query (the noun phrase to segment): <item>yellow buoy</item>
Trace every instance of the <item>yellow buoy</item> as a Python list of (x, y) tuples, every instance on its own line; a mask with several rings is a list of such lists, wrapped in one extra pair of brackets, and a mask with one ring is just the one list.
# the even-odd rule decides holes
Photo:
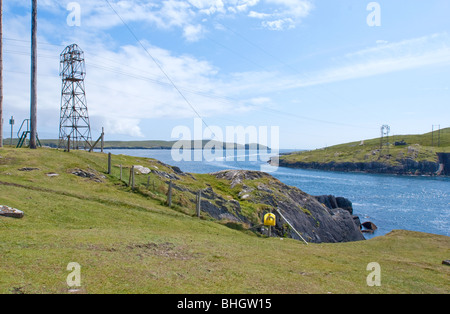
[(267, 226), (275, 226), (276, 224), (276, 216), (274, 215), (275, 214), (269, 213), (264, 216), (264, 225)]

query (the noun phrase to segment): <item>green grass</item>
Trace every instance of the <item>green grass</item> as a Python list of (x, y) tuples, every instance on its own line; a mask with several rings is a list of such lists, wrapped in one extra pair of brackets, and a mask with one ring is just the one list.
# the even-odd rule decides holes
[[(437, 152), (450, 152), (450, 128), (440, 130), (440, 147), (437, 146), (438, 140), (438, 136), (437, 132), (418, 135), (397, 135), (389, 137), (389, 145), (384, 145), (380, 152), (380, 138), (342, 144), (320, 149), (310, 151), (296, 152), (286, 155), (280, 156), (280, 160), (287, 164), (299, 162), (310, 163), (314, 162), (323, 163), (328, 163), (332, 162), (341, 163), (349, 162), (353, 163), (360, 162), (382, 162), (391, 165), (398, 165), (402, 159), (411, 159), (419, 162), (424, 161), (437, 162)], [(395, 146), (394, 142), (406, 141), (407, 146)]]
[[(116, 165), (130, 165), (157, 166), (160, 171), (170, 172), (169, 168), (151, 159), (126, 156), (113, 156), (113, 174), (106, 176), (107, 155), (77, 151), (67, 153), (52, 149), (0, 149), (0, 204), (17, 208), (26, 212), (23, 219), (0, 218), (0, 293), (70, 293), (65, 280), (71, 271), (65, 270), (70, 261), (81, 264), (81, 293), (327, 293), (450, 293), (449, 267), (440, 263), (450, 255), (450, 237), (398, 230), (384, 236), (365, 241), (337, 244), (305, 244), (291, 239), (267, 238), (258, 236), (238, 226), (193, 217), (191, 209), (178, 204), (174, 210), (164, 205), (165, 194), (162, 180), (159, 191), (145, 190), (146, 176), (136, 176), (141, 185), (136, 193), (118, 179), (119, 169)], [(370, 287), (366, 285), (367, 265), (371, 262), (379, 262), (382, 273), (381, 287)], [(207, 182), (226, 195), (226, 185), (201, 174), (196, 180), (186, 178), (184, 184), (188, 185), (189, 180), (200, 189)], [(104, 179), (100, 182), (72, 175), (72, 169), (91, 170)], [(40, 168), (34, 171), (18, 171), (24, 167)], [(59, 173), (58, 177), (47, 177), (48, 172)]]

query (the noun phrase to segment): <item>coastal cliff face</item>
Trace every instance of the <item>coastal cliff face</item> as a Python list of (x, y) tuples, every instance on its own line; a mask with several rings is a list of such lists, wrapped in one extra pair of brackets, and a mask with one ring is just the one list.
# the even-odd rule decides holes
[(438, 144), (433, 139), (433, 133), (414, 135), (397, 135), (386, 140), (378, 138), (346, 143), (317, 149), (293, 152), (282, 154), (276, 159), (269, 162), (284, 167), (345, 172), (358, 172), (382, 174), (411, 175), (422, 175), (431, 176), (440, 175), (448, 176), (450, 172), (450, 128), (445, 128), (440, 133)]
[[(249, 229), (267, 234), (263, 226), (263, 216), (271, 211), (276, 217), (276, 226), (272, 228), (272, 236), (300, 239), (297, 232), (308, 242), (320, 243), (325, 242), (330, 243), (355, 241), (364, 240), (358, 217), (354, 216), (351, 202), (343, 197), (325, 196), (316, 197), (308, 194), (295, 187), (289, 186), (283, 183), (269, 174), (260, 171), (238, 170), (227, 170), (206, 174), (192, 174), (182, 172), (179, 168), (164, 164), (159, 161), (152, 161), (153, 165), (143, 169), (145, 173), (157, 176), (167, 184), (171, 180), (174, 191), (174, 198), (185, 207), (179, 209), (187, 213), (197, 215), (195, 206), (188, 206), (199, 203), (197, 197), (200, 191), (200, 198), (201, 215), (205, 218), (209, 217), (233, 228), (242, 230)], [(144, 167), (133, 166), (138, 170)]]
[[(308, 242), (320, 243), (325, 242), (332, 243), (364, 240), (364, 236), (360, 230), (359, 221), (352, 213), (351, 202), (343, 198), (339, 198), (343, 208), (336, 206), (327, 206), (324, 198), (312, 196), (295, 187), (288, 186), (266, 173), (254, 171), (234, 170), (227, 170), (209, 174), (222, 182), (227, 182), (229, 188), (235, 191), (241, 201), (230, 200), (220, 197), (218, 204), (208, 200), (216, 199), (211, 188), (201, 194), (208, 195), (206, 200), (202, 201), (202, 211), (206, 211), (212, 216), (219, 219), (224, 218), (249, 224), (254, 227), (261, 224), (264, 214), (273, 211), (277, 218), (276, 225), (272, 230), (272, 235), (300, 239), (294, 230), (273, 210), (278, 210), (301, 235)], [(246, 210), (247, 204), (259, 209), (255, 212), (250, 213)]]
[(358, 172), (371, 173), (386, 174), (409, 175), (436, 175), (439, 169), (439, 162), (423, 161), (416, 161), (409, 159), (398, 160), (397, 164), (388, 164), (386, 163), (373, 161), (369, 162), (328, 162), (324, 163), (316, 162), (290, 162), (280, 159), (279, 162), (279, 166), (284, 167), (321, 170), (329, 171), (352, 172)]

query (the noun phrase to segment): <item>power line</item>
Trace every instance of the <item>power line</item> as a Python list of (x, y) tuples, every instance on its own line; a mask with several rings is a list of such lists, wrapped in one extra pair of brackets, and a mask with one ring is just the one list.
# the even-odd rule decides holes
[[(204, 120), (186, 97), (180, 92), (183, 91), (219, 100), (219, 99), (228, 102), (240, 101), (228, 96), (223, 96), (203, 91), (181, 88), (176, 86), (156, 60), (143, 45), (131, 29), (118, 14), (121, 20), (128, 29), (135, 39), (150, 56), (155, 63), (168, 80), (170, 82), (166, 82), (148, 77), (99, 65), (94, 63), (88, 62), (89, 66), (94, 67), (117, 74), (148, 81), (164, 86), (170, 86), (175, 88), (196, 114), (196, 115), (200, 117), (205, 125), (207, 125)], [(342, 123), (293, 114), (292, 112), (285, 112), (264, 107), (265, 106), (252, 105), (252, 107), (260, 111), (264, 111), (288, 116), (291, 118), (298, 118), (304, 120), (314, 121), (320, 123), (364, 129), (375, 129), (365, 126), (359, 126), (350, 124)], [(229, 30), (250, 44), (263, 52), (267, 55), (281, 63), (284, 66), (298, 73), (298, 70), (287, 64), (263, 48), (251, 41), (241, 34), (222, 23), (218, 23)], [(264, 69), (265, 68), (223, 44), (209, 37), (206, 37), (211, 41), (217, 45), (237, 55), (241, 58), (259, 67)], [(134, 70), (141, 70), (110, 59), (108, 60)], [(9, 38), (11, 40), (21, 42), (28, 42), (24, 40)], [(60, 46), (60, 45), (46, 43), (47, 45)], [(117, 15), (117, 11), (112, 8)], [(107, 1), (110, 8), (111, 4)], [(90, 53), (94, 56), (98, 56), (94, 54)], [(103, 61), (105, 59), (101, 57)]]
[[(142, 43), (127, 23), (123, 19), (113, 7), (108, 0), (105, 0), (109, 6), (118, 17), (134, 38), (138, 43), (150, 57), (164, 75), (173, 87), (180, 95), (189, 106), (199, 118), (202, 122), (210, 131), (213, 139), (218, 137), (216, 135), (210, 127), (190, 102), (162, 67)], [(236, 159), (234, 162), (242, 170), (244, 169), (240, 165), (239, 161)], [(219, 141), (221, 140), (223, 139), (219, 139)]]
[[(110, 72), (119, 75), (133, 78), (139, 80), (151, 82), (159, 85), (169, 87), (173, 87), (170, 83), (146, 76), (136, 74), (111, 67), (100, 65), (97, 63), (93, 63), (88, 60), (86, 62), (87, 66)], [(179, 87), (179, 89), (184, 91), (188, 93), (196, 94), (205, 97), (210, 98), (229, 103), (239, 100), (230, 97), (211, 93), (206, 91), (190, 89), (186, 88)], [(7, 50), (3, 51), (10, 54), (19, 55), (30, 56), (30, 52)], [(46, 54), (38, 54), (39, 58), (53, 59), (57, 58), (55, 56)], [(111, 60), (111, 61), (131, 69), (139, 69), (125, 65), (122, 63)], [(19, 73), (24, 74), (28, 74), (30, 73), (9, 70), (4, 72)]]
[(204, 125), (209, 129), (214, 136), (215, 138), (214, 131), (213, 133), (209, 126), (204, 120), (199, 113), (177, 86), (174, 82), (159, 63), (142, 43), (131, 28), (130, 27), (123, 19), (119, 14), (114, 8), (108, 0), (105, 0), (105, 1), (116, 15), (117, 15), (120, 20), (137, 42), (144, 50), (150, 57), (163, 74), (173, 87), (184, 100), (193, 111), (201, 120)]
[[(272, 58), (278, 62), (285, 67), (289, 69), (295, 73), (303, 76), (307, 79), (311, 79), (312, 78), (305, 73), (301, 73), (295, 68), (281, 60), (277, 57), (252, 41), (247, 38), (243, 35), (233, 29), (222, 23), (218, 22), (217, 23), (236, 35), (252, 46), (261, 51), (268, 56)], [(345, 99), (341, 96), (338, 95), (327, 89), (320, 84), (316, 85), (320, 88), (324, 89), (326, 91), (331, 95), (336, 97), (339, 98), (345, 102), (354, 106), (356, 106), (349, 101), (350, 100)], [(314, 93), (316, 96), (321, 97), (320, 93), (319, 95)], [(373, 129), (375, 128), (370, 128)]]
[[(286, 117), (295, 121), (300, 120), (314, 121), (318, 123), (362, 129), (375, 129), (365, 126), (357, 125), (315, 118), (309, 116), (299, 115), (292, 112), (286, 112), (281, 110), (253, 104), (251, 108), (255, 110)], [(163, 81), (147, 76), (150, 74), (142, 75), (122, 70), (111, 66), (105, 66), (88, 60), (87, 63), (88, 67), (92, 67), (115, 74), (153, 83), (159, 85), (167, 87), (172, 87), (173, 85), (168, 82)], [(204, 91), (178, 87), (179, 89), (185, 92), (213, 99), (225, 103), (235, 103), (241, 101), (231, 97), (214, 94)], [(20, 55), (30, 56), (29, 52), (16, 51), (10, 50), (5, 50), (5, 53)], [(141, 69), (134, 68), (117, 61), (109, 59), (109, 61), (134, 70), (139, 70)], [(53, 59), (57, 57), (46, 54), (38, 54), (39, 58)], [(24, 74), (28, 74), (30, 73), (10, 70), (5, 70), (5, 72)], [(112, 89), (103, 85), (91, 83), (103, 88)], [(143, 97), (128, 93), (131, 96), (142, 98)], [(93, 56), (99, 57), (100, 56), (90, 53)], [(51, 76), (49, 75), (44, 75), (40, 74), (39, 76)]]

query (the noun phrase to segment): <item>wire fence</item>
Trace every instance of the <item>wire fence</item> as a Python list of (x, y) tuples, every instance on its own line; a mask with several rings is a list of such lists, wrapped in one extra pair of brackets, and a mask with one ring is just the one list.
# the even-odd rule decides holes
[(162, 176), (156, 171), (151, 170), (147, 168), (134, 165), (119, 164), (115, 164), (112, 153), (108, 153), (108, 157), (107, 174), (116, 180), (131, 191), (151, 198), (159, 201), (161, 205), (166, 206), (192, 216), (201, 217), (201, 188), (197, 191), (193, 191), (176, 185), (172, 179)]

